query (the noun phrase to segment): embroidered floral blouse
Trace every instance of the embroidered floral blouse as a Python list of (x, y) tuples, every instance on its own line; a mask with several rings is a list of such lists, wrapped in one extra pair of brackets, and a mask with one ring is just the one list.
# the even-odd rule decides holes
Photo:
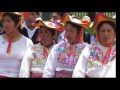
[[(31, 74), (34, 73), (35, 73), (34, 77), (38, 77), (37, 73), (38, 75), (39, 73), (39, 77), (43, 77), (42, 76), (44, 69), (45, 64), (47, 59), (47, 55), (46, 56), (43, 54), (44, 50), (43, 52), (44, 48), (44, 47), (45, 46), (41, 45), (41, 43), (37, 43), (39, 44), (34, 44), (36, 45), (32, 46), (30, 50), (32, 51), (32, 53), (28, 55), (26, 55), (26, 59), (27, 58), (22, 64), (24, 68), (27, 68), (25, 69), (24, 69), (23, 73), (25, 74), (21, 75), (21, 77), (32, 77), (32, 74), (31, 76), (30, 73), (31, 71)], [(46, 47), (45, 50), (46, 50), (45, 54), (48, 54), (49, 54), (49, 53), (51, 49), (54, 45), (52, 45), (49, 49), (49, 51)]]
[(99, 43), (95, 43), (90, 46), (86, 47), (81, 54), (81, 56), (78, 61), (74, 70), (72, 78), (73, 77), (85, 77), (86, 74), (89, 77), (116, 77), (116, 44), (112, 46), (112, 48), (110, 52), (110, 54), (106, 60), (105, 61), (107, 62), (103, 62), (103, 60), (104, 56), (105, 56), (100, 43), (98, 42)]
[(84, 49), (86, 45), (89, 45), (85, 43), (80, 44), (80, 43), (74, 45), (72, 51), (73, 52), (71, 55), (70, 50), (70, 48), (69, 50), (70, 44), (69, 45), (68, 41), (64, 41), (66, 42), (61, 42), (58, 44), (54, 46), (49, 55), (46, 63), (43, 75), (43, 77), (51, 77), (49, 78), (58, 77), (72, 77), (72, 73), (78, 59), (80, 55), (82, 50)]

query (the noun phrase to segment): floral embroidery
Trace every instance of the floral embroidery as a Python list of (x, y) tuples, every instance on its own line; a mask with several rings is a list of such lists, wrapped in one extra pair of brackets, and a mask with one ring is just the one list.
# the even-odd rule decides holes
[(88, 64), (91, 68), (92, 66), (95, 67), (111, 67), (112, 63), (112, 62), (116, 56), (116, 50), (114, 47), (112, 50), (109, 57), (107, 59), (105, 63), (103, 61), (103, 53), (100, 47), (98, 46), (100, 45), (95, 44), (94, 43), (90, 49), (90, 55), (88, 63)]
[[(36, 44), (36, 45), (32, 47), (32, 49), (34, 52), (34, 58), (32, 64), (34, 66), (44, 66), (46, 62), (47, 58), (44, 57), (43, 52), (43, 46), (39, 43), (40, 44)], [(49, 51), (48, 52), (49, 54)]]
[(81, 52), (86, 45), (84, 43), (82, 44), (76, 44), (73, 46), (73, 50), (74, 54), (71, 55), (69, 49), (69, 45), (71, 45), (67, 42), (68, 43), (65, 42), (61, 42), (63, 43), (60, 43), (58, 47), (56, 49), (58, 61), (58, 66), (62, 68), (65, 68), (74, 69), (74, 68), (81, 53)]

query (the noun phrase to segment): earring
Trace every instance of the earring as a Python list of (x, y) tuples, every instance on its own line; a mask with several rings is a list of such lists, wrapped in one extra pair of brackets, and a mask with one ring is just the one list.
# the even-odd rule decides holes
[(3, 33), (4, 30), (2, 30), (4, 29), (0, 27), (0, 33)]

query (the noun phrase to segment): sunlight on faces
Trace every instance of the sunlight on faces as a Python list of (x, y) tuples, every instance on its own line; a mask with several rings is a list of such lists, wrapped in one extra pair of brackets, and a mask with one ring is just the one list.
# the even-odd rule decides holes
[(101, 27), (99, 33), (98, 32), (99, 41), (103, 44), (101, 45), (107, 46), (111, 45), (114, 41), (116, 38), (116, 34), (114, 29), (112, 28), (114, 27), (110, 27), (112, 26), (106, 23), (104, 23)]
[(5, 16), (4, 18), (3, 16), (3, 28), (6, 32), (7, 33), (9, 34), (15, 31), (16, 29), (15, 23), (9, 16)]
[(45, 27), (41, 27), (40, 30), (41, 41), (44, 46), (46, 46), (50, 44), (51, 44), (53, 39), (52, 34), (49, 29), (50, 28)]
[(67, 24), (65, 28), (66, 30), (66, 34), (65, 32), (66, 36), (66, 37), (69, 43), (71, 44), (75, 44), (79, 42), (78, 37), (78, 33), (77, 35), (78, 32), (76, 28), (72, 26), (70, 25), (72, 24)]

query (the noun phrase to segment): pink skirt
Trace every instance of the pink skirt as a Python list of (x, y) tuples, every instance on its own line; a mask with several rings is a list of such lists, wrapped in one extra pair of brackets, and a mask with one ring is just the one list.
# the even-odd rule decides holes
[(72, 78), (72, 73), (74, 72), (70, 71), (63, 70), (59, 71), (56, 71), (55, 76), (55, 78)]
[(42, 78), (43, 74), (41, 73), (35, 73), (31, 72), (31, 78)]

